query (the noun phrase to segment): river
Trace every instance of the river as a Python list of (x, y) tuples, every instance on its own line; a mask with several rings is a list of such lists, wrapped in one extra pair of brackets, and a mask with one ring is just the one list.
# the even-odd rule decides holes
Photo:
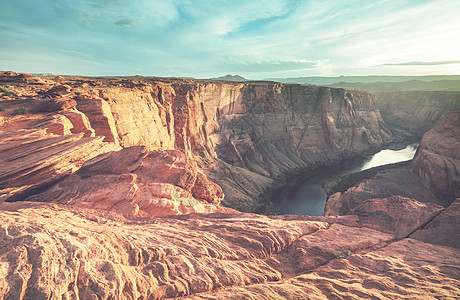
[(327, 197), (324, 185), (329, 179), (339, 176), (353, 173), (379, 166), (405, 161), (411, 160), (415, 153), (419, 143), (414, 143), (400, 150), (394, 150), (386, 149), (372, 155), (362, 158), (358, 158), (346, 161), (338, 164), (323, 166), (301, 173), (290, 178), (289, 182), (273, 191), (271, 199), (274, 204), (273, 214), (290, 214), (319, 216), (323, 216)]

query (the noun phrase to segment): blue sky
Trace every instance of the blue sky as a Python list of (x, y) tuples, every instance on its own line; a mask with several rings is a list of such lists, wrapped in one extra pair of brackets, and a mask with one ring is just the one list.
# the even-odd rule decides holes
[(378, 0), (374, 1), (354, 0), (347, 1), (331, 0), (273, 0), (263, 1), (231, 0), (47, 0), (0, 0), (0, 69), (31, 73), (40, 72), (60, 74), (186, 76), (206, 78), (228, 74), (238, 74), (253, 79), (277, 77), (359, 75), (407, 75), (460, 74), (460, 0)]

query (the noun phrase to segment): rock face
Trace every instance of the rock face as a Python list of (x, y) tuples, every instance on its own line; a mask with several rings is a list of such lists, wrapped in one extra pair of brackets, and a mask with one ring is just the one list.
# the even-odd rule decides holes
[(86, 162), (84, 166), (75, 173), (63, 180), (44, 192), (30, 197), (25, 200), (40, 202), (55, 202), (82, 208), (92, 208), (104, 211), (112, 211), (127, 215), (146, 216), (156, 216), (182, 214), (194, 212), (214, 212), (223, 198), (223, 192), (218, 185), (208, 180), (204, 174), (199, 171), (195, 162), (178, 150), (158, 151), (149, 151), (144, 147), (130, 147), (120, 151), (106, 153)]
[[(358, 220), (349, 217), (335, 218), (317, 217), (315, 221), (303, 216), (271, 217), (249, 214), (197, 214), (163, 218), (130, 218), (112, 213), (73, 208), (57, 205), (17, 202), (0, 204), (0, 236), (2, 243), (0, 250), (0, 297), (6, 299), (111, 299), (157, 299), (182, 296), (198, 299), (234, 299), (267, 297), (278, 299), (348, 297), (352, 299), (373, 298), (397, 299), (402, 297), (413, 298), (431, 297), (454, 298), (459, 296), (458, 249), (407, 239), (395, 242), (393, 235), (358, 226)], [(344, 258), (335, 258), (344, 250), (352, 251)]]
[(460, 109), (448, 114), (443, 121), (438, 124), (424, 135), (413, 161), (412, 168), (425, 186), (447, 205), (453, 202), (456, 198), (460, 197)]
[[(186, 153), (192, 153), (213, 161), (200, 164), (212, 179), (222, 186), (226, 195), (225, 204), (244, 210), (251, 210), (250, 203), (254, 202), (272, 179), (284, 173), (319, 163), (338, 161), (347, 157), (368, 151), (391, 141), (394, 137), (382, 120), (370, 94), (354, 94), (334, 89), (272, 83), (233, 84), (229, 83), (167, 83), (156, 82), (145, 84), (137, 89), (107, 88), (99, 90), (98, 95), (107, 100), (113, 115), (122, 147), (142, 144), (151, 149), (180, 149)], [(133, 130), (133, 120), (139, 120), (135, 123), (141, 130)]]
[(237, 83), (184, 80), (129, 80), (117, 78), (89, 79), (57, 77), (55, 82), (32, 87), (14, 80), (19, 74), (3, 77), (14, 84), (19, 96), (9, 102), (5, 113), (6, 117), (18, 104), (25, 107), (34, 114), (27, 117), (41, 119), (40, 115), (52, 110), (53, 126), (47, 126), (49, 132), (65, 136), (79, 132), (86, 138), (94, 136), (115, 148), (122, 147), (144, 146), (150, 151), (178, 150), (197, 162), (204, 174), (222, 187), (226, 197), (222, 202), (228, 206), (245, 211), (256, 211), (260, 209), (260, 196), (276, 177), (321, 163), (330, 163), (373, 150), (394, 140), (395, 136), (383, 121), (371, 94), (347, 91), (340, 89), (283, 84), (270, 82)]
[(460, 108), (460, 92), (441, 92), (422, 91), (418, 92), (394, 92), (380, 93), (376, 94), (376, 101), (380, 109), (383, 118), (390, 124), (394, 124), (410, 130), (422, 137), (424, 133), (433, 128), (436, 123), (449, 112)]
[(460, 231), (457, 229), (460, 228), (460, 199), (457, 199), (453, 204), (443, 211), (425, 226), (414, 232), (410, 237), (419, 240), (430, 243), (449, 246), (457, 248), (460, 248)]
[[(403, 298), (412, 299), (458, 297), (458, 291), (455, 287), (458, 283), (458, 259), (454, 256), (458, 255), (458, 250), (447, 247), (441, 247), (423, 243), (410, 239), (405, 239), (377, 250), (357, 254), (341, 260), (334, 260), (306, 274), (274, 282), (227, 289), (213, 293), (206, 293), (190, 297), (189, 299), (257, 299), (263, 295), (263, 299), (339, 299), (343, 298), (354, 299), (399, 299)], [(451, 270), (448, 266), (454, 266)]]
[[(119, 149), (116, 145), (103, 143), (103, 137), (84, 137), (83, 133), (72, 134), (64, 122), (51, 118), (52, 122), (41, 121), (37, 129), (24, 129), (13, 132), (0, 132), (0, 202), (7, 200), (12, 201), (20, 200), (31, 194), (35, 193), (44, 187), (54, 183), (66, 175), (75, 171), (83, 165), (86, 160), (105, 152)], [(71, 128), (71, 122), (63, 116), (59, 115), (68, 123)], [(7, 123), (5, 126), (12, 128)]]
[(368, 199), (378, 199), (389, 198), (396, 195), (406, 198), (415, 199), (420, 202), (425, 203), (434, 203), (439, 205), (443, 204), (428, 190), (420, 184), (419, 178), (411, 170), (409, 166), (401, 168), (384, 170), (377, 173), (377, 175), (367, 180), (365, 180), (341, 193), (335, 193), (328, 198), (325, 209), (325, 215), (345, 215), (350, 213), (357, 207), (361, 205)]

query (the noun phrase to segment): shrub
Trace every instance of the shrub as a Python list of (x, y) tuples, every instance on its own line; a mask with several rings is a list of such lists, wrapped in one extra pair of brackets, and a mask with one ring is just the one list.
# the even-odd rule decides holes
[(2, 106), (0, 106), (0, 111), (4, 111), (6, 109)]
[(25, 107), (21, 107), (19, 108), (18, 108), (13, 111), (13, 115), (15, 115), (26, 114), (27, 112), (26, 108)]
[(336, 258), (344, 258), (351, 255), (353, 253), (349, 250), (342, 250), (342, 251), (336, 254), (335, 253)]
[(5, 86), (0, 86), (0, 91), (4, 93), (2, 94), (5, 96), (17, 96), (17, 93), (14, 91)]

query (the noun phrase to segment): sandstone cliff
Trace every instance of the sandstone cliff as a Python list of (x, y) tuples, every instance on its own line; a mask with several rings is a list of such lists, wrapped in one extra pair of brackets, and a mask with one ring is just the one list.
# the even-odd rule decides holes
[[(8, 105), (5, 116), (21, 104), (35, 114), (26, 117), (26, 119), (43, 119), (45, 113), (53, 118), (53, 127), (60, 127), (49, 133), (66, 137), (70, 134), (82, 133), (84, 141), (94, 135), (97, 140), (114, 148), (101, 148), (98, 154), (120, 147), (145, 146), (148, 151), (178, 150), (197, 162), (199, 166), (208, 177), (222, 187), (225, 194), (224, 204), (245, 211), (255, 211), (260, 209), (260, 196), (277, 176), (323, 163), (329, 163), (374, 150), (394, 140), (395, 136), (382, 119), (372, 95), (365, 93), (352, 93), (339, 89), (283, 84), (270, 82), (250, 83), (228, 83), (185, 80), (173, 80), (143, 79), (58, 77), (36, 86), (18, 83), (11, 78), (16, 78), (10, 74), (6, 77), (14, 85), (19, 95), (5, 101)], [(25, 129), (38, 130), (41, 126), (25, 126)], [(15, 122), (13, 118), (4, 117), (4, 122)], [(27, 183), (16, 182), (15, 188)], [(61, 174), (60, 170), (54, 167), (53, 172)], [(48, 107), (55, 107), (50, 114)]]
[(385, 121), (391, 124), (397, 125), (410, 130), (415, 133), (420, 137), (429, 130), (450, 111), (460, 108), (460, 92), (455, 92), (441, 91), (437, 92), (431, 91), (418, 91), (414, 92), (389, 92), (376, 94), (376, 101), (380, 109), (381, 114)]
[[(391, 231), (398, 237), (406, 236), (412, 232), (415, 232), (411, 236), (426, 241), (436, 241), (446, 245), (458, 247), (459, 234), (457, 230), (458, 222), (454, 216), (458, 213), (459, 181), (458, 177), (460, 165), (459, 155), (460, 143), (460, 111), (457, 110), (449, 113), (432, 129), (424, 135), (412, 163), (411, 167), (398, 168), (382, 171), (372, 178), (365, 180), (343, 192), (336, 193), (330, 196), (326, 204), (325, 216), (340, 215), (357, 215), (361, 217), (363, 224), (384, 231)], [(442, 221), (444, 233), (440, 233), (438, 227)], [(437, 236), (428, 236), (430, 232)], [(441, 205), (447, 208), (442, 210)]]
[(265, 82), (240, 84), (185, 81), (176, 80), (171, 82), (154, 80), (124, 81), (109, 80), (108, 82), (97, 82), (100, 87), (94, 88), (92, 81), (80, 85), (73, 82), (65, 82), (87, 96), (76, 97), (77, 109), (86, 114), (97, 134), (106, 137), (104, 141), (117, 143), (124, 147), (144, 145), (150, 150), (179, 149), (187, 154), (202, 157), (197, 159), (210, 177), (221, 186), (227, 196), (223, 202), (229, 206), (248, 211), (257, 210), (257, 200), (266, 187), (272, 185), (272, 179), (285, 173), (322, 163), (329, 163), (378, 148), (394, 139), (394, 135), (384, 123), (371, 95), (366, 93), (350, 93), (340, 89), (313, 87)]
[(447, 205), (451, 203), (460, 196), (460, 109), (448, 114), (445, 118), (423, 136), (422, 140), (413, 161), (412, 168), (425, 186)]

